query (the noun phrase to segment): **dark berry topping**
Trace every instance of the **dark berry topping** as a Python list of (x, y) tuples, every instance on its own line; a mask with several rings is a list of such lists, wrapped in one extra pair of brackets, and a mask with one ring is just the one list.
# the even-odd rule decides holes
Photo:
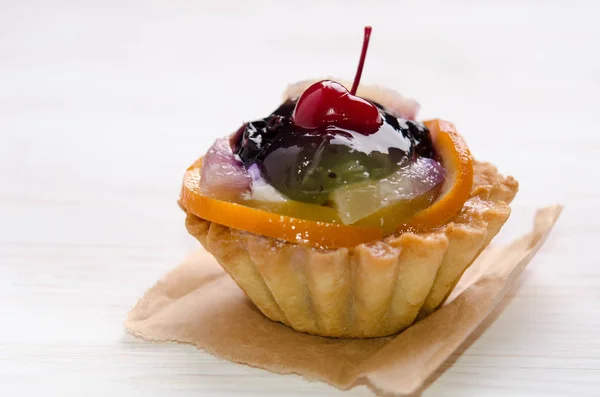
[(331, 192), (337, 188), (352, 183), (372, 179), (379, 179), (385, 177), (416, 157), (434, 157), (434, 152), (429, 132), (421, 123), (397, 118), (380, 108), (374, 106), (382, 122), (375, 132), (367, 134), (333, 124), (326, 124), (316, 128), (305, 128), (292, 123), (292, 115), (296, 107), (296, 101), (287, 101), (267, 118), (245, 124), (232, 138), (232, 150), (238, 155), (246, 167), (256, 162), (267, 182), (293, 200), (322, 204), (326, 203)]

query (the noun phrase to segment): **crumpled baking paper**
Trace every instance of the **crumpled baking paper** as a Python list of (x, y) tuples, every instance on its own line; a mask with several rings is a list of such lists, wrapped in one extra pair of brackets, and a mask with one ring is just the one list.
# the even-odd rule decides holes
[(560, 205), (537, 210), (532, 230), (507, 246), (499, 248), (489, 247), (465, 273), (444, 306), (396, 336), (368, 339), (334, 339), (299, 333), (282, 324), (271, 321), (260, 313), (210, 255), (202, 250), (195, 251), (147, 292), (130, 313), (125, 323), (129, 333), (150, 341), (189, 343), (223, 359), (266, 369), (280, 374), (295, 373), (312, 380), (319, 380), (345, 390), (359, 384), (365, 384), (378, 394), (401, 396), (412, 394), (422, 389), (432, 375), (481, 323), (500, 302), (511, 285), (543, 244), (562, 210)]

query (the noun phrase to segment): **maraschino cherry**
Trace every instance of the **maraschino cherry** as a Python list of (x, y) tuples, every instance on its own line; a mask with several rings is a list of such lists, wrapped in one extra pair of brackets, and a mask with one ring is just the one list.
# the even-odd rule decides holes
[(376, 132), (382, 123), (382, 117), (377, 107), (370, 102), (355, 95), (360, 81), (367, 51), (372, 27), (366, 26), (364, 33), (364, 40), (359, 63), (352, 88), (350, 92), (343, 86), (335, 81), (325, 80), (316, 83), (309, 87), (300, 97), (296, 105), (293, 115), (293, 124), (306, 129), (318, 129), (329, 126), (335, 126), (339, 128), (352, 130), (356, 132), (368, 135)]

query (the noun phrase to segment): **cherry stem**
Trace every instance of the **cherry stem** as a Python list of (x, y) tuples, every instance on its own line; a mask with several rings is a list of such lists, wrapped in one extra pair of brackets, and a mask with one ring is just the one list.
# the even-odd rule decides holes
[(359, 85), (363, 69), (366, 56), (372, 28), (371, 26), (366, 26), (364, 30), (364, 39), (360, 58), (357, 70), (350, 94), (355, 95)]

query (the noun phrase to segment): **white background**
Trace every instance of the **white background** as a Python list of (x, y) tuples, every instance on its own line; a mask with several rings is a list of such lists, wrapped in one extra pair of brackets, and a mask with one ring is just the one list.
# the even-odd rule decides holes
[[(44, 2), (0, 0), (0, 395), (124, 396), (345, 395), (328, 386), (221, 361), (187, 346), (147, 344), (124, 335), (121, 322), (138, 297), (197, 244), (186, 232), (176, 202), (183, 169), (205, 150), (215, 137), (232, 132), (244, 121), (265, 116), (277, 106), (285, 84), (305, 78), (332, 75), (351, 78), (355, 70), (365, 23), (375, 27), (362, 81), (386, 84), (420, 100), (423, 118), (437, 116), (455, 121), (478, 158), (491, 161), (522, 182), (512, 217), (498, 240), (506, 241), (529, 227), (534, 207), (559, 202), (566, 204), (565, 212), (543, 250), (529, 266), (501, 314), (425, 392), (425, 396), (600, 396), (600, 337), (599, 182), (600, 4), (595, 1), (437, 1), (433, 2), (363, 1), (144, 1)], [(344, 394), (365, 397), (371, 393), (362, 386)]]

